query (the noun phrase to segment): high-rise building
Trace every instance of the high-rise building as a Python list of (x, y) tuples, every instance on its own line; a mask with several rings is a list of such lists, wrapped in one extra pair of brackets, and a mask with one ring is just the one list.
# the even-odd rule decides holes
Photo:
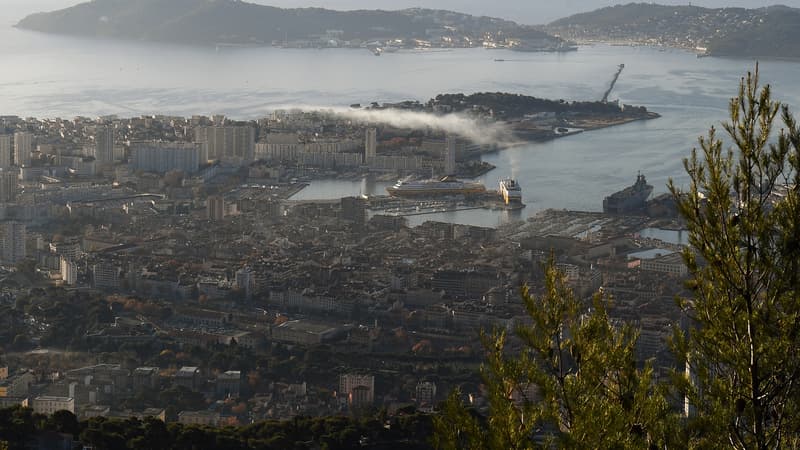
[(354, 407), (366, 406), (372, 404), (374, 400), (374, 376), (370, 375), (348, 374), (342, 374), (339, 380), (339, 395), (347, 398), (348, 404)]
[(15, 264), (23, 260), (26, 255), (26, 226), (18, 222), (9, 221), (0, 224), (0, 260), (7, 264)]
[(373, 158), (377, 155), (377, 132), (376, 128), (372, 127), (367, 129), (365, 135), (365, 144), (364, 163), (366, 164)]
[(207, 199), (207, 219), (209, 220), (218, 221), (223, 219), (225, 215), (225, 208), (224, 199), (220, 196), (209, 196)]
[(436, 393), (437, 391), (436, 384), (432, 382), (426, 381), (417, 384), (416, 389), (416, 401), (418, 406), (422, 406), (425, 405), (431, 407), (434, 405), (436, 398)]
[(0, 203), (11, 202), (15, 201), (17, 196), (19, 181), (19, 175), (16, 169), (6, 168), (8, 169), (0, 169)]
[(78, 273), (77, 265), (70, 259), (63, 256), (60, 259), (60, 268), (62, 280), (65, 285), (73, 286), (77, 284), (77, 271)]
[(172, 142), (150, 142), (148, 143), (136, 143), (131, 146), (132, 162), (133, 169), (149, 172), (165, 173), (174, 170), (179, 170), (189, 174), (198, 172), (201, 160), (202, 144), (196, 143)]
[(24, 166), (29, 166), (31, 162), (31, 154), (33, 147), (33, 134), (28, 132), (16, 132), (14, 135), (14, 164), (21, 167)]
[(204, 153), (207, 160), (221, 160), (240, 163), (248, 163), (253, 161), (255, 152), (255, 129), (250, 126), (214, 126), (210, 127), (198, 127), (195, 131), (195, 141), (204, 145)]
[(0, 134), (0, 169), (7, 169), (11, 167), (12, 163), (13, 156), (12, 135)]
[(357, 225), (363, 225), (366, 220), (366, 200), (361, 197), (343, 197), (340, 201), (342, 219), (348, 221), (352, 222)]
[(456, 136), (450, 134), (446, 135), (443, 157), (444, 161), (444, 175), (454, 175), (456, 172)]
[(120, 285), (120, 269), (111, 263), (101, 262), (92, 266), (92, 275), (95, 289), (118, 289)]
[(114, 130), (107, 126), (98, 126), (96, 129), (95, 135), (94, 158), (100, 163), (110, 163), (114, 161)]
[(249, 267), (244, 267), (236, 272), (236, 284), (237, 288), (244, 292), (245, 298), (251, 299), (255, 288), (255, 277), (252, 271)]

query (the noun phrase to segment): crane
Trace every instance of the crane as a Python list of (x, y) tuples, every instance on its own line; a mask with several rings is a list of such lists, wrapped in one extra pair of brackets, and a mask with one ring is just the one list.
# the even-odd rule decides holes
[(608, 98), (620, 76), (625, 67), (625, 64), (620, 64), (617, 71), (614, 75), (609, 86), (604, 95), (602, 99), (602, 103), (608, 103)]

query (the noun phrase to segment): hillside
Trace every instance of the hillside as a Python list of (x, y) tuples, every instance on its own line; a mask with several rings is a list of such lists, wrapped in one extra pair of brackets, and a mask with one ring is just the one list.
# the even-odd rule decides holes
[(800, 58), (800, 46), (795, 44), (800, 36), (800, 9), (778, 6), (757, 9), (727, 8), (710, 9), (693, 6), (667, 6), (652, 4), (632, 3), (599, 9), (591, 12), (574, 15), (551, 23), (545, 29), (562, 37), (582, 41), (620, 41), (695, 49), (699, 47), (707, 49), (708, 54), (718, 56), (772, 58)]
[(350, 45), (357, 46), (372, 40), (395, 40), (402, 45), (417, 45), (423, 41), (435, 46), (481, 46), (483, 36), (521, 36), (527, 39), (559, 40), (539, 31), (506, 20), (474, 16), (441, 10), (411, 9), (399, 11), (362, 10), (356, 11), (337, 11), (315, 8), (285, 9), (248, 3), (236, 0), (94, 0), (58, 11), (30, 15), (18, 23), (18, 27), (41, 32), (102, 38), (114, 38), (202, 45), (217, 44), (312, 46), (312, 47)]

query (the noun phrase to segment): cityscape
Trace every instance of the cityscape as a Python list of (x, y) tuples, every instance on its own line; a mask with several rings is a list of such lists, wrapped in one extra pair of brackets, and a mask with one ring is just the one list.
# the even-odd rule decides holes
[[(794, 77), (796, 61), (768, 59), (796, 48), (776, 47), (761, 56), (767, 63), (722, 59), (721, 88), (664, 94), (646, 103), (636, 83), (660, 84), (614, 53), (621, 42), (654, 59), (675, 58), (690, 68), (666, 74), (695, 82), (701, 67), (728, 56), (721, 39), (752, 31), (754, 22), (776, 20), (772, 8), (720, 8), (629, 21), (627, 29), (610, 23), (609, 15), (650, 14), (647, 5), (625, 5), (579, 14), (542, 26), (422, 8), (390, 12), (273, 9), (227, 0), (209, 6), (193, 0), (168, 7), (166, 0), (138, 0), (117, 12), (111, 0), (96, 1), (23, 18), (13, 35), (55, 39), (101, 39), (110, 48), (137, 37), (125, 14), (178, 13), (194, 27), (223, 10), (240, 21), (239, 12), (326, 18), (283, 40), (243, 42), (225, 26), (188, 43), (214, 50), (185, 50), (200, 61), (229, 47), (264, 45), (313, 59), (322, 52), (352, 52), (387, 65), (398, 55), (418, 57), (422, 68), (443, 60), (425, 59), (440, 51), (470, 59), (483, 46), (487, 67), (514, 67), (520, 54), (561, 64), (567, 84), (581, 54), (603, 59), (603, 75), (594, 88), (563, 99), (559, 92), (494, 83), (492, 70), (457, 75), (480, 78), (484, 91), (462, 90), (455, 74), (452, 91), (364, 103), (288, 102), (262, 105), (258, 115), (228, 114), (213, 103), (189, 115), (102, 107), (95, 116), (29, 117), (26, 111), (0, 110), (0, 449), (232, 448), (299, 449), (368, 448), (792, 448), (800, 442), (798, 280), (800, 130), (792, 116), (796, 94), (780, 92)], [(580, 141), (619, 167), (588, 193), (570, 190), (567, 183), (593, 164), (568, 153)], [(88, 37), (59, 21), (95, 14), (93, 7), (108, 15)], [(565, 180), (565, 185), (531, 190), (534, 164)], [(351, 15), (411, 27), (400, 30), (349, 22)], [(157, 46), (172, 39), (164, 33), (130, 45)], [(600, 198), (580, 210), (559, 199)], [(676, 137), (693, 141), (694, 147), (664, 150)], [(0, 83), (0, 95), (15, 96), (14, 82)], [(712, 42), (704, 32), (709, 23), (723, 30)], [(665, 142), (642, 142), (657, 131)]]

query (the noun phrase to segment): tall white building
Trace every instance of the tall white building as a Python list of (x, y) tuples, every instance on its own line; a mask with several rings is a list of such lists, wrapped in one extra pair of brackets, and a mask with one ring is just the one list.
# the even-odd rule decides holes
[(6, 169), (10, 168), (12, 164), (13, 154), (12, 136), (10, 135), (0, 134), (0, 169)]
[(443, 157), (444, 161), (444, 175), (454, 175), (456, 172), (456, 136), (450, 134), (446, 135)]
[(0, 260), (7, 264), (15, 264), (23, 260), (26, 255), (26, 226), (18, 222), (9, 221), (0, 224)]
[(18, 171), (10, 168), (4, 169), (0, 168), (0, 203), (9, 202), (15, 202), (17, 194), (19, 182), (19, 176)]
[(202, 144), (178, 142), (152, 142), (148, 143), (137, 143), (131, 146), (133, 169), (149, 172), (165, 173), (174, 170), (179, 170), (189, 174), (198, 172), (201, 162)]
[(77, 284), (77, 271), (78, 273), (77, 265), (70, 259), (63, 256), (60, 259), (61, 276), (64, 284), (69, 286), (73, 286)]
[(98, 126), (96, 129), (95, 135), (94, 158), (100, 163), (110, 163), (114, 161), (114, 130), (107, 126)]
[(210, 127), (198, 127), (195, 131), (195, 141), (204, 145), (204, 155), (207, 160), (221, 160), (242, 163), (248, 163), (254, 161), (255, 147), (255, 129), (250, 126), (214, 126)]
[(376, 128), (367, 128), (365, 135), (365, 147), (364, 162), (367, 163), (373, 158), (377, 155), (377, 132)]
[(21, 167), (30, 165), (31, 161), (31, 155), (33, 147), (33, 134), (28, 132), (16, 132), (14, 135), (14, 164)]

